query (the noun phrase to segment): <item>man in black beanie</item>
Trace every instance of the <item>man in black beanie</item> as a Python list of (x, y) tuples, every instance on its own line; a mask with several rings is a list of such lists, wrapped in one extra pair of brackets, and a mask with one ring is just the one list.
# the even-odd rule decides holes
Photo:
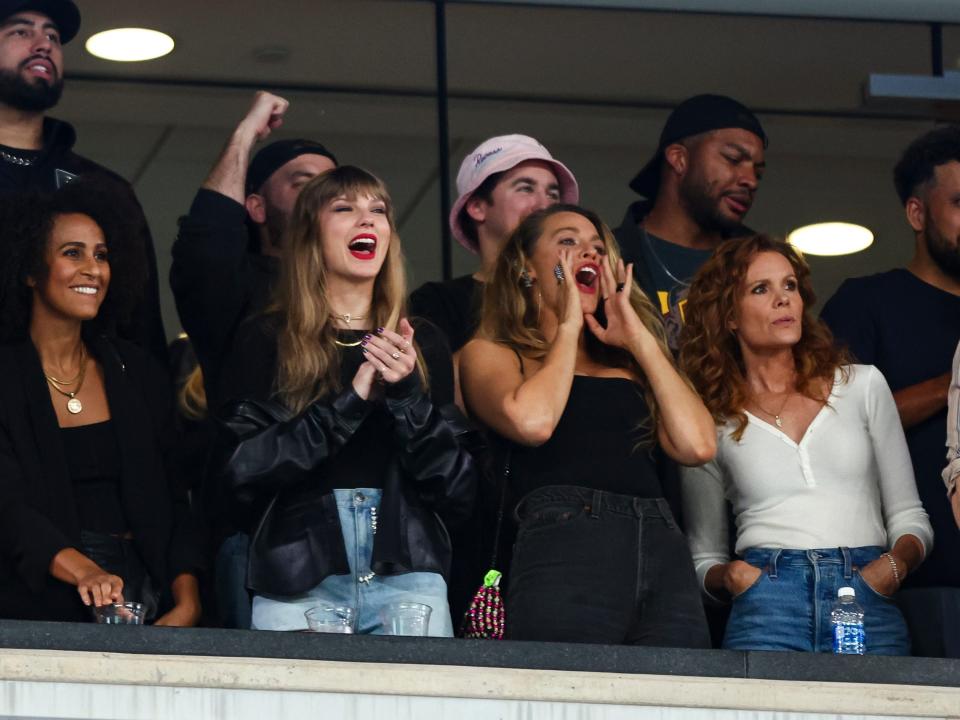
[(767, 137), (758, 119), (745, 107), (731, 98), (715, 95), (698, 95), (684, 101), (673, 110), (664, 126), (656, 153), (630, 183), (630, 187), (646, 199), (632, 204), (615, 233), (626, 262), (633, 262), (635, 278), (664, 316), (671, 347), (676, 351), (687, 289), (694, 274), (722, 240), (748, 232), (742, 223), (751, 206), (765, 167), (764, 155)]
[(281, 97), (262, 91), (257, 93), (248, 112), (237, 126), (195, 198), (188, 214), (180, 219), (178, 236), (173, 244), (170, 280), (182, 326), (190, 339), (203, 372), (208, 408), (214, 411), (222, 398), (217, 397), (218, 383), (225, 356), (230, 351), (236, 329), (244, 319), (264, 308), (277, 275), (281, 238), (302, 187), (312, 178), (337, 166), (335, 156), (321, 144), (308, 140), (279, 140), (264, 147), (250, 161), (252, 147), (281, 125), (289, 104)]
[(113, 196), (118, 220), (128, 232), (141, 234), (149, 274), (142, 298), (130, 318), (114, 329), (119, 335), (142, 346), (163, 363), (166, 358), (166, 340), (161, 318), (155, 254), (146, 219), (130, 184), (118, 175), (73, 151), (77, 133), (69, 123), (46, 116), (46, 112), (58, 104), (63, 87), (64, 58), (62, 48), (78, 34), (81, 19), (78, 7), (70, 0), (0, 0), (0, 196), (28, 192), (50, 193), (79, 178), (105, 188)]

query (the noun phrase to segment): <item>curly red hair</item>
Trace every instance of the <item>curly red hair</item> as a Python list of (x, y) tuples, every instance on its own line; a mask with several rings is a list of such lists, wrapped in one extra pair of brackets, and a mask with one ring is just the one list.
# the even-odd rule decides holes
[(823, 402), (823, 380), (832, 382), (836, 371), (849, 361), (845, 352), (836, 347), (830, 329), (810, 312), (815, 303), (809, 267), (798, 250), (783, 240), (762, 234), (724, 241), (696, 275), (689, 290), (680, 345), (680, 363), (718, 424), (728, 421), (734, 422), (733, 439), (739, 440), (748, 423), (744, 408), (748, 398), (745, 370), (738, 339), (729, 328), (736, 314), (738, 300), (749, 266), (760, 252), (776, 252), (785, 257), (793, 268), (804, 307), (801, 338), (793, 349), (797, 376), (796, 391)]

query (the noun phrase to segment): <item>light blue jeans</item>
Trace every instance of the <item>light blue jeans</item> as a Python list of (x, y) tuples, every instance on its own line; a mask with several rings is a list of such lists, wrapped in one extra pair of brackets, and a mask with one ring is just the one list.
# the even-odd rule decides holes
[(780, 650), (832, 652), (833, 636), (830, 615), (839, 587), (847, 585), (854, 588), (857, 602), (864, 610), (866, 652), (870, 654), (910, 655), (910, 641), (904, 618), (892, 599), (879, 594), (862, 579), (859, 569), (880, 556), (883, 551), (879, 546), (806, 550), (751, 548), (744, 553), (743, 560), (761, 570), (761, 575), (749, 588), (734, 598), (723, 644), (724, 649), (747, 650)]
[(295, 596), (254, 595), (252, 610), (252, 628), (263, 630), (307, 630), (305, 611), (321, 602), (355, 607), (357, 615), (357, 633), (387, 634), (380, 613), (386, 605), (399, 602), (414, 602), (429, 605), (432, 609), (428, 631), (429, 636), (452, 637), (453, 630), (447, 598), (446, 584), (440, 573), (418, 572), (384, 576), (374, 574), (370, 566), (379, 505), (382, 493), (380, 489), (358, 488), (334, 490), (350, 572), (348, 575), (331, 575), (308, 592)]

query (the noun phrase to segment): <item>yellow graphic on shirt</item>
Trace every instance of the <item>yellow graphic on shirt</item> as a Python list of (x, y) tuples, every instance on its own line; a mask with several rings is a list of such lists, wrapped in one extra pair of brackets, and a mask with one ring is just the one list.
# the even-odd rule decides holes
[[(672, 310), (670, 303), (670, 292), (661, 290), (656, 292), (660, 303), (661, 313), (664, 315), (670, 315)], [(680, 319), (681, 323), (685, 322), (685, 308), (688, 301), (686, 297), (684, 297), (679, 300), (675, 307)]]

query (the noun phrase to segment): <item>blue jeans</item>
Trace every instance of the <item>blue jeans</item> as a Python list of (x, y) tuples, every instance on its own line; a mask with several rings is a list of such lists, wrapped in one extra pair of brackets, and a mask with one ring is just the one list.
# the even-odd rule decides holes
[(357, 614), (357, 633), (388, 634), (380, 615), (385, 605), (401, 602), (424, 603), (432, 608), (428, 630), (429, 636), (452, 637), (453, 631), (444, 579), (439, 573), (419, 572), (382, 576), (374, 574), (370, 568), (376, 524), (376, 519), (382, 493), (381, 489), (359, 488), (334, 490), (343, 537), (350, 570), (349, 575), (331, 575), (315, 587), (299, 596), (279, 596), (254, 595), (251, 624), (255, 630), (303, 630), (307, 628), (304, 612), (321, 602), (352, 606)]
[(857, 602), (864, 611), (866, 650), (869, 654), (910, 655), (910, 641), (904, 618), (891, 598), (880, 595), (863, 580), (858, 569), (880, 556), (883, 548), (871, 547), (804, 550), (753, 548), (747, 550), (742, 559), (761, 570), (761, 575), (749, 588), (734, 598), (723, 644), (724, 649), (749, 650), (778, 650), (832, 652), (833, 640), (830, 613), (837, 597), (838, 588), (849, 585), (855, 589)]

